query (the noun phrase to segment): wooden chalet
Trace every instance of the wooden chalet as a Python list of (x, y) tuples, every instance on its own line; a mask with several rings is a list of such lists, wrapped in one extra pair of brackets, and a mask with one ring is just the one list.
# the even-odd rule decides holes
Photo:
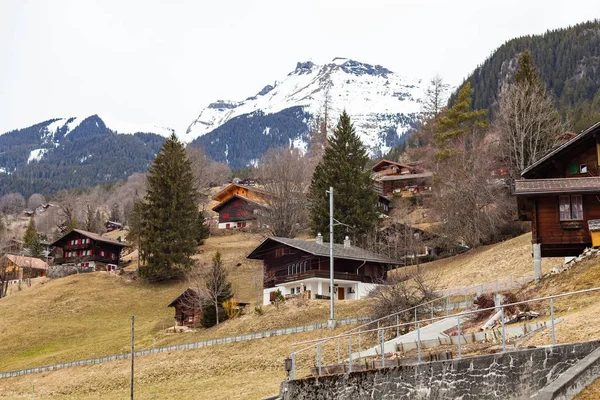
[(175, 310), (175, 326), (184, 326), (191, 327), (198, 326), (202, 317), (202, 313), (201, 306), (197, 305), (199, 297), (196, 291), (190, 288), (185, 290), (170, 303), (169, 303), (168, 307), (173, 307)]
[(8, 281), (15, 282), (25, 279), (42, 277), (46, 276), (48, 265), (46, 262), (40, 259), (21, 255), (10, 254), (6, 254), (0, 258), (0, 266), (6, 270)]
[[(200, 324), (203, 314), (201, 300), (197, 292), (193, 289), (187, 288), (167, 306), (175, 308), (175, 327), (179, 326), (194, 327)], [(233, 298), (237, 305), (239, 313), (241, 312), (249, 303)], [(222, 317), (226, 318), (223, 311)], [(221, 316), (218, 320), (222, 320)]]
[[(276, 291), (280, 290), (284, 296), (293, 295), (304, 295), (310, 299), (330, 298), (332, 291), (330, 284), (329, 244), (324, 242), (319, 234), (316, 241), (312, 241), (275, 237), (268, 237), (246, 257), (250, 259), (263, 260), (265, 271), (265, 278), (263, 296), (263, 301), (265, 305), (271, 302)], [(343, 244), (334, 244), (334, 281), (333, 296), (339, 300), (365, 298), (378, 282), (386, 279), (387, 270), (401, 263), (389, 258), (351, 245), (350, 240), (346, 239)]]
[(599, 175), (600, 153), (600, 122), (593, 126), (550, 152), (523, 171), (521, 180), (516, 180), (514, 193), (517, 197), (519, 215), (520, 219), (532, 222), (532, 239), (536, 277), (541, 277), (541, 257), (577, 256), (587, 247), (592, 246), (588, 221), (600, 219), (600, 179)]
[(215, 195), (212, 199), (219, 202), (211, 209), (219, 214), (219, 219), (218, 228), (223, 229), (244, 228), (258, 225), (258, 218), (261, 209), (268, 207), (267, 199), (271, 196), (268, 193), (254, 187), (250, 187), (238, 184), (231, 184)]
[(77, 229), (76, 228), (51, 244), (55, 247), (56, 256), (54, 263), (58, 265), (69, 264), (102, 271), (112, 271), (119, 268), (121, 253), (122, 249), (128, 245), (118, 241), (102, 236), (98, 234)]
[(110, 220), (105, 223), (105, 228), (107, 232), (110, 232), (123, 229), (123, 224), (115, 221), (110, 221)]
[(378, 194), (386, 197), (391, 196), (396, 193), (404, 197), (408, 197), (419, 194), (430, 194), (432, 184), (433, 174), (420, 167), (418, 163), (400, 163), (387, 160), (381, 160), (372, 167), (372, 176)]

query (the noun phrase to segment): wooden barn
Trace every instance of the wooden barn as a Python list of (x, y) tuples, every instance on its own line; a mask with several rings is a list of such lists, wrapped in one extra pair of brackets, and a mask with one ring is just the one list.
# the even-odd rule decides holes
[(102, 236), (98, 234), (77, 229), (76, 228), (51, 244), (55, 248), (56, 256), (54, 263), (58, 265), (67, 264), (71, 264), (83, 267), (87, 267), (93, 270), (108, 271), (112, 271), (118, 269), (122, 250), (127, 245), (118, 241)]
[(600, 179), (599, 175), (600, 153), (600, 122), (550, 152), (523, 171), (521, 180), (516, 180), (514, 193), (517, 197), (519, 215), (520, 219), (532, 222), (532, 238), (536, 278), (541, 276), (541, 257), (577, 256), (587, 247), (592, 245), (588, 221), (600, 219)]
[(332, 294), (337, 300), (358, 299), (366, 297), (376, 284), (386, 279), (387, 270), (401, 263), (384, 256), (351, 245), (349, 239), (344, 240), (344, 244), (334, 244), (334, 289), (330, 288), (330, 275), (329, 244), (323, 242), (322, 236), (318, 236), (316, 241), (312, 241), (275, 237), (268, 237), (246, 257), (250, 259), (263, 260), (265, 271), (265, 278), (263, 296), (263, 301), (265, 305), (270, 303), (274, 292), (280, 290), (284, 296), (303, 294), (309, 291), (308, 297), (312, 299), (329, 298)]
[[(167, 306), (175, 308), (175, 326), (195, 327), (199, 325), (203, 316), (202, 305), (202, 300), (196, 290), (189, 288), (187, 288)], [(236, 298), (231, 299), (237, 304), (237, 310), (241, 313), (242, 311), (249, 303), (243, 301)], [(222, 315), (221, 313), (219, 320), (221, 320), (226, 318), (224, 310)]]

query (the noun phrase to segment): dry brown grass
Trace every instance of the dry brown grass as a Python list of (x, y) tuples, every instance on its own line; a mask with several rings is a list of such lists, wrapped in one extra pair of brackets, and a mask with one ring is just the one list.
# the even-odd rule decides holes
[[(457, 256), (428, 263), (421, 265), (422, 269), (430, 279), (436, 279), (439, 285), (444, 288), (460, 287), (493, 281), (500, 278), (509, 279), (510, 274), (533, 276), (533, 265), (531, 239), (531, 234), (528, 233), (501, 243), (477, 248)], [(554, 268), (563, 264), (563, 258), (544, 258), (542, 264), (543, 271), (547, 272)]]
[(595, 400), (600, 399), (600, 378), (598, 378), (575, 397), (574, 400)]
[[(278, 392), (280, 383), (285, 377), (283, 366), (283, 358), (290, 354), (291, 343), (301, 340), (308, 340), (339, 332), (341, 328), (336, 331), (317, 331), (294, 335), (269, 338), (248, 342), (235, 343), (202, 349), (174, 352), (136, 358), (136, 398), (151, 399), (191, 399), (204, 398), (217, 400), (234, 399), (258, 399)], [(22, 398), (30, 395), (35, 385), (35, 399), (103, 399), (126, 398), (129, 390), (130, 360), (120, 360), (114, 362), (68, 369), (2, 380), (2, 388), (0, 398)], [(314, 352), (303, 355), (302, 364), (308, 366), (314, 356)]]

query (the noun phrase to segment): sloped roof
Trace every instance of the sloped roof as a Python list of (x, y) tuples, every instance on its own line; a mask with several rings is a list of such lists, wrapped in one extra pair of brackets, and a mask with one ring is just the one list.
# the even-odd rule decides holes
[(598, 122), (580, 134), (556, 148), (552, 150), (535, 162), (522, 171), (521, 176), (524, 176), (529, 173), (536, 169), (547, 162), (554, 157), (563, 152), (569, 148), (592, 136), (595, 131), (600, 128), (600, 122)]
[[(310, 241), (277, 237), (268, 237), (246, 257), (250, 259), (263, 259), (264, 257), (262, 250), (268, 243), (275, 242), (292, 247), (310, 254), (318, 256), (329, 257), (329, 243), (318, 244), (316, 241)], [(345, 259), (397, 265), (401, 263), (385, 256), (354, 246), (346, 247), (342, 244), (334, 244), (334, 258), (341, 259)]]
[(219, 203), (212, 208), (213, 211), (217, 212), (227, 204), (234, 200), (236, 198), (256, 205), (260, 207), (264, 207), (268, 206), (264, 203), (261, 203), (253, 200), (246, 197), (242, 196), (236, 194), (236, 195), (233, 196), (224, 201)]
[(390, 175), (378, 177), (375, 178), (375, 180), (380, 181), (393, 181), (400, 180), (421, 179), (433, 177), (433, 173), (429, 172), (424, 172), (426, 173), (414, 174), (394, 175)]
[(223, 195), (230, 191), (232, 188), (237, 187), (243, 188), (249, 190), (249, 191), (253, 191), (262, 195), (266, 195), (267, 196), (271, 195), (271, 194), (265, 191), (252, 186), (248, 186), (239, 184), (232, 183), (213, 196), (212, 200), (218, 201), (222, 201), (222, 195)]
[(555, 194), (566, 193), (600, 193), (600, 177), (583, 177), (581, 178), (563, 178), (541, 179), (535, 179), (519, 180), (515, 181), (515, 189), (514, 194), (517, 195)]
[(73, 232), (76, 232), (80, 234), (93, 240), (110, 244), (122, 247), (127, 247), (127, 244), (118, 241), (107, 237), (102, 236), (98, 234), (82, 230), (77, 229), (73, 229), (72, 231), (66, 234), (52, 243), (51, 246), (55, 246), (65, 238)]
[(401, 163), (383, 159), (375, 164), (372, 168), (372, 171), (376, 172), (376, 170), (380, 167), (385, 164), (394, 165), (400, 167), (408, 168), (411, 169), (411, 166)]
[(26, 256), (9, 254), (5, 254), (6, 258), (10, 260), (19, 267), (24, 268), (31, 268), (36, 269), (47, 270), (48, 264), (44, 261), (40, 259)]

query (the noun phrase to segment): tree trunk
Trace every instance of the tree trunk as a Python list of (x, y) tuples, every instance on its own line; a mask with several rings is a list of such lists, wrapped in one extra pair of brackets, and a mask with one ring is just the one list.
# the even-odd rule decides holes
[(215, 301), (216, 320), (216, 323), (218, 326), (219, 322), (219, 318), (218, 305), (218, 301), (219, 300)]

